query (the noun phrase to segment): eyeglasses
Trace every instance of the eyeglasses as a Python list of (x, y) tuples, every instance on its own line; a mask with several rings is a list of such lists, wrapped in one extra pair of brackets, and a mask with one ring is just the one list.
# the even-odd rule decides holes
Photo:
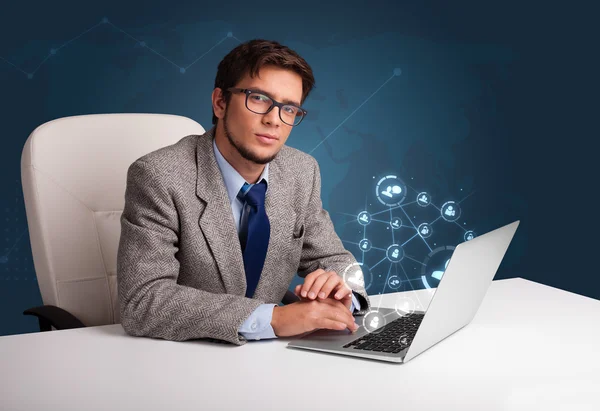
[(247, 109), (257, 114), (267, 114), (275, 107), (279, 107), (279, 115), (281, 120), (286, 124), (292, 126), (297, 126), (303, 119), (307, 112), (307, 111), (297, 106), (289, 104), (285, 104), (278, 102), (272, 98), (260, 92), (249, 89), (241, 88), (228, 88), (227, 91), (245, 93), (246, 97), (245, 104)]

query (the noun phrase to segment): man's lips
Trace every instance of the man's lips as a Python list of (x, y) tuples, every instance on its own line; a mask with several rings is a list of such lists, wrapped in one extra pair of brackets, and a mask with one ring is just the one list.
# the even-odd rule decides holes
[(264, 137), (269, 139), (278, 140), (279, 138), (273, 135), (265, 134), (255, 134), (258, 136)]

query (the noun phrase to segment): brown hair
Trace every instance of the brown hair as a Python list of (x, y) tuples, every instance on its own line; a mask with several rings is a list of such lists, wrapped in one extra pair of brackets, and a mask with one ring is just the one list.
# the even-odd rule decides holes
[[(262, 66), (270, 65), (290, 70), (298, 74), (302, 79), (302, 98), (300, 103), (302, 104), (314, 86), (315, 82), (312, 70), (306, 61), (294, 51), (278, 42), (260, 39), (255, 39), (239, 45), (229, 52), (219, 64), (214, 87), (222, 90), (226, 102), (228, 105), (232, 94), (226, 90), (235, 86), (248, 72), (251, 77), (255, 77)], [(215, 115), (213, 110), (212, 124), (216, 124), (218, 119)]]

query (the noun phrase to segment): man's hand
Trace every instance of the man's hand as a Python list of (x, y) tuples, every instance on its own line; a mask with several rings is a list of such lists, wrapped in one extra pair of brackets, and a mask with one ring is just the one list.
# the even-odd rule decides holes
[(283, 337), (292, 336), (320, 329), (343, 330), (348, 329), (354, 333), (358, 328), (350, 311), (339, 301), (332, 299), (326, 299), (322, 301), (314, 300), (304, 300), (283, 306), (274, 306), (271, 325), (275, 333), (278, 337)]
[(352, 290), (346, 285), (341, 277), (336, 273), (332, 271), (326, 271), (321, 268), (305, 276), (304, 284), (298, 285), (294, 289), (295, 294), (303, 300), (314, 300), (323, 301), (329, 298), (339, 301), (350, 311), (352, 300)]

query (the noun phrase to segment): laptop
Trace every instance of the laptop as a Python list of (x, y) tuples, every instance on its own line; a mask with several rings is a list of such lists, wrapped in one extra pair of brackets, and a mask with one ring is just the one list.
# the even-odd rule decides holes
[(288, 343), (287, 347), (317, 351), (397, 363), (405, 363), (470, 323), (474, 317), (493, 279), (520, 222), (516, 221), (458, 245), (455, 249), (426, 311), (416, 311), (378, 307), (373, 307), (364, 315), (356, 316), (359, 327), (356, 332), (322, 329), (307, 333)]

